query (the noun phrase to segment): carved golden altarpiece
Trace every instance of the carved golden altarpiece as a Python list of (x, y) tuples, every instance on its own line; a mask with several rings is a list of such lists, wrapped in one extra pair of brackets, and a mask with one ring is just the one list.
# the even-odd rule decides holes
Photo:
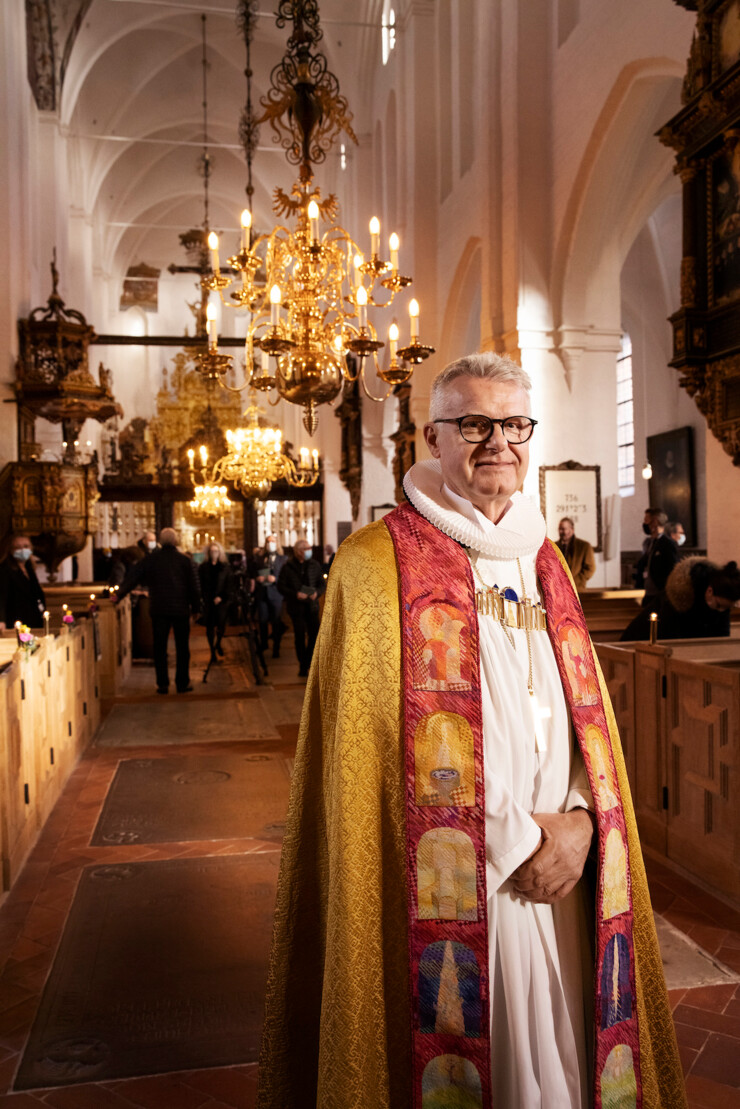
[(673, 328), (673, 357), (670, 364), (681, 372), (680, 383), (694, 399), (709, 427), (736, 465), (740, 465), (740, 0), (676, 0), (682, 6), (697, 13), (697, 23), (683, 86), (683, 107), (659, 132), (660, 140), (676, 152), (676, 171), (683, 183), (683, 254), (681, 270), (681, 308), (670, 317)]

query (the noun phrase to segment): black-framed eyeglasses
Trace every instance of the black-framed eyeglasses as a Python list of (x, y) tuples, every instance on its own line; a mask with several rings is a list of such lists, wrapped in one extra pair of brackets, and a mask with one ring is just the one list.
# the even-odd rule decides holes
[(522, 444), (529, 440), (538, 421), (529, 417), (517, 416), (496, 419), (483, 415), (473, 414), (455, 418), (432, 420), (433, 423), (456, 423), (462, 437), (468, 443), (483, 443), (488, 441), (494, 433), (495, 425), (499, 425), (506, 440), (514, 444)]

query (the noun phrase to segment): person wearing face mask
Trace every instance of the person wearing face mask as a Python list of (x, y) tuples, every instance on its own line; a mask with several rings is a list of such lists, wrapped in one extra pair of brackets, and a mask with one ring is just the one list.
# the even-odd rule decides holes
[(156, 534), (152, 531), (146, 531), (136, 545), (139, 549), (141, 553), (141, 557), (145, 557), (152, 552), (157, 549), (158, 543), (157, 545)]
[(666, 533), (674, 542), (679, 548), (685, 544), (686, 540), (686, 535), (682, 524), (676, 521), (668, 524), (666, 528)]
[(6, 556), (0, 564), (0, 632), (4, 632), (18, 621), (32, 628), (41, 628), (43, 624), (43, 613), (46, 607), (45, 595), (36, 575), (30, 538), (24, 535), (14, 535), (10, 537)]
[(286, 628), (282, 618), (283, 597), (278, 588), (278, 580), (282, 569), (288, 560), (279, 546), (276, 534), (267, 535), (264, 553), (257, 563), (256, 579), (258, 592), (257, 603), (262, 652), (268, 649), (268, 638), (272, 637), (273, 645), (272, 658), (279, 658), (281, 641)]
[(277, 584), (278, 590), (283, 597), (294, 628), (296, 653), (299, 661), (299, 677), (308, 676), (319, 628), (319, 599), (326, 587), (321, 563), (314, 559), (312, 547), (306, 540), (298, 540), (293, 547), (293, 556), (285, 562), (280, 572)]

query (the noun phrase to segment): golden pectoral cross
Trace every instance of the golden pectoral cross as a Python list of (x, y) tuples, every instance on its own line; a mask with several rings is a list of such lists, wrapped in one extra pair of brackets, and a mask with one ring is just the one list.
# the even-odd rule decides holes
[(533, 691), (530, 691), (530, 698), (534, 724), (535, 736), (535, 748), (538, 754), (545, 752), (547, 749), (547, 740), (543, 724), (544, 719), (552, 719), (552, 709), (548, 706), (544, 706), (540, 707), (536, 696)]

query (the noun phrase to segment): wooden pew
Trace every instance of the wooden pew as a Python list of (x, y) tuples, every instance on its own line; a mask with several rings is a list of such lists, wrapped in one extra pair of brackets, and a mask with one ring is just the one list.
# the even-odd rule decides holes
[(596, 650), (603, 667), (624, 742), (627, 764), (641, 837), (645, 845), (682, 867), (716, 892), (740, 905), (740, 809), (736, 802), (740, 780), (740, 640), (734, 638), (662, 641), (655, 644), (596, 644)]
[(18, 647), (14, 629), (0, 639), (0, 858), (1, 866), (0, 897), (10, 889), (81, 755), (93, 739), (101, 719), (101, 698), (112, 695), (130, 667), (130, 606), (127, 598), (117, 606), (104, 602), (95, 621), (83, 617), (72, 628), (65, 627), (48, 636), (38, 633), (39, 645), (31, 654)]

